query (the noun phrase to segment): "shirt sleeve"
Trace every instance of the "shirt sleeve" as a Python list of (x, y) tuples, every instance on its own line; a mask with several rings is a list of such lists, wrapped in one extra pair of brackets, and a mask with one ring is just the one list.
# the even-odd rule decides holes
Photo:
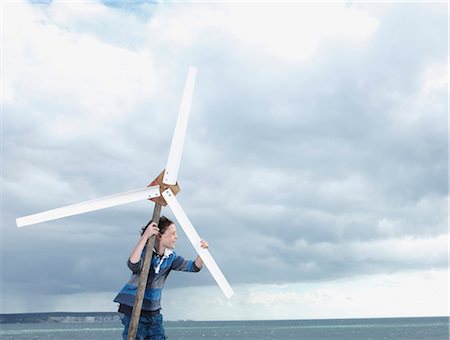
[(134, 273), (132, 274), (136, 274), (140, 272), (142, 264), (142, 257), (137, 263), (133, 263), (129, 260), (131, 259), (129, 257), (127, 263), (129, 269)]
[(146, 247), (144, 247), (144, 249), (141, 254), (141, 256), (139, 262), (135, 263), (130, 262), (130, 258), (128, 258), (127, 265), (130, 270), (135, 274), (139, 273), (142, 269), (144, 258), (146, 251)]
[(200, 271), (200, 267), (199, 269), (195, 264), (194, 261), (185, 259), (181, 256), (176, 256), (172, 264), (171, 268), (172, 270), (181, 271), (192, 272), (196, 272)]

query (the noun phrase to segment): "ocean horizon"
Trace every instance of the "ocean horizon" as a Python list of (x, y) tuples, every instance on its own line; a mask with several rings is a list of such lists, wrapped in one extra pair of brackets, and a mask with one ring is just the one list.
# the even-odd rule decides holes
[[(166, 333), (169, 339), (182, 339), (186, 340), (205, 339), (297, 339), (325, 340), (338, 339), (354, 340), (358, 339), (377, 340), (449, 340), (449, 316), (435, 316), (433, 317), (393, 317), (324, 319), (276, 320), (207, 321), (182, 320), (176, 321), (165, 321)], [(122, 327), (119, 314), (115, 312), (79, 313), (57, 313), (50, 313), (0, 314), (0, 339), (20, 340), (25, 339), (47, 340), (64, 338), (69, 340), (92, 339), (100, 340), (107, 339), (121, 339)]]

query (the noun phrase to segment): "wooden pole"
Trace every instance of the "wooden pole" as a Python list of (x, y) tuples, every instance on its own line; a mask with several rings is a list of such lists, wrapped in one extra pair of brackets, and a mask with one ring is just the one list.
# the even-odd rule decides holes
[[(138, 285), (138, 289), (133, 309), (132, 316), (127, 337), (127, 340), (135, 340), (141, 312), (145, 289), (146, 288), (149, 271), (152, 257), (155, 240), (155, 236), (153, 236), (147, 240), (146, 251), (143, 266), (140, 275)], [(158, 224), (160, 218), (161, 204), (155, 203), (152, 219), (152, 223), (153, 222)]]

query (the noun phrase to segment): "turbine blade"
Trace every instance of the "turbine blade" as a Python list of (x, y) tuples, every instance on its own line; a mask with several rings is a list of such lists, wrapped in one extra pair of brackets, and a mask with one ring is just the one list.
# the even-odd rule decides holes
[(190, 241), (217, 283), (227, 298), (230, 299), (234, 294), (233, 290), (208, 250), (200, 247), (200, 243), (201, 239), (179, 203), (170, 189), (166, 189), (162, 194), (182, 228), (188, 237)]
[(160, 196), (160, 188), (158, 184), (157, 186), (148, 187), (144, 189), (139, 189), (127, 192), (112, 195), (75, 204), (50, 210), (43, 212), (18, 218), (16, 220), (17, 227), (21, 227), (29, 225), (57, 219), (65, 217), (84, 213), (119, 205)]
[(189, 117), (189, 113), (192, 99), (196, 75), (197, 69), (190, 65), (187, 78), (180, 107), (177, 121), (173, 136), (166, 169), (164, 174), (163, 183), (170, 185), (175, 185), (177, 181), (178, 175), (182, 154), (184, 141)]

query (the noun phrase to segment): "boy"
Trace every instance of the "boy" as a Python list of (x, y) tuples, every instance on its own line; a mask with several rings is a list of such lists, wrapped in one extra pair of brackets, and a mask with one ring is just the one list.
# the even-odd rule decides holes
[[(143, 258), (147, 241), (152, 235), (156, 236), (147, 284), (145, 291), (139, 323), (136, 335), (136, 339), (148, 339), (155, 340), (166, 339), (163, 324), (163, 319), (160, 313), (161, 305), (161, 296), (165, 281), (170, 271), (172, 270), (192, 272), (197, 272), (203, 267), (203, 261), (199, 256), (193, 261), (185, 259), (174, 252), (175, 245), (177, 238), (176, 228), (173, 222), (162, 215), (157, 226), (157, 223), (150, 223), (142, 229), (141, 237), (132, 251), (128, 261), (128, 266), (133, 273), (132, 277), (115, 298), (114, 301), (120, 303), (118, 312), (122, 314), (122, 322), (124, 326), (123, 339), (126, 340), (131, 319), (132, 310), (137, 292), (137, 288), (139, 277), (143, 262)], [(208, 248), (208, 243), (202, 239), (200, 246), (205, 249)]]

